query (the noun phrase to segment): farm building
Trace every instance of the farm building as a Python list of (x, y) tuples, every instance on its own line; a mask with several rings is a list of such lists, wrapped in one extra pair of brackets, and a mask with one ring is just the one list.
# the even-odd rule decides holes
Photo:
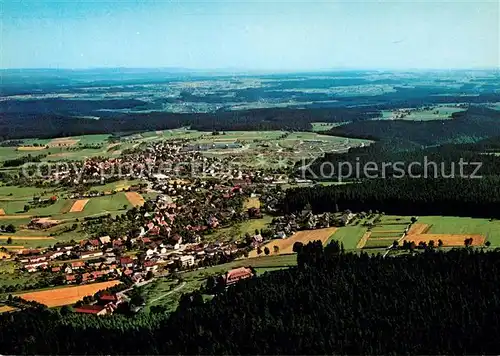
[(239, 268), (233, 269), (227, 272), (223, 275), (222, 274), (221, 279), (224, 285), (227, 286), (231, 285), (241, 280), (253, 277), (254, 273), (251, 268), (241, 267)]

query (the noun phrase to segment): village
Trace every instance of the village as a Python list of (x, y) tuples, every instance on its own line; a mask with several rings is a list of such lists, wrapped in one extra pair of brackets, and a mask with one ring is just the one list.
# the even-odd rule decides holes
[[(262, 220), (264, 215), (274, 214), (278, 211), (277, 205), (283, 194), (281, 185), (295, 183), (286, 168), (258, 168), (233, 164), (227, 157), (206, 157), (199, 152), (209, 149), (202, 145), (193, 145), (183, 139), (153, 143), (123, 152), (118, 158), (92, 157), (82, 162), (59, 164), (57, 170), (48, 169), (43, 178), (32, 175), (32, 179), (47, 185), (77, 187), (66, 197), (75, 201), (70, 211), (81, 211), (90, 199), (116, 194), (116, 191), (100, 191), (92, 189), (92, 184), (113, 182), (117, 179), (133, 179), (136, 183), (127, 188), (127, 194), (155, 193), (152, 199), (138, 199), (137, 205), (116, 216), (102, 214), (81, 219), (78, 225), (88, 238), (80, 240), (77, 236), (69, 241), (58, 241), (51, 247), (22, 249), (9, 256), (20, 264), (20, 269), (33, 274), (43, 272), (54, 276), (51, 280), (54, 285), (78, 286), (118, 280), (125, 282), (122, 288), (147, 282), (159, 276), (221, 264), (248, 257), (251, 250), (267, 256), (271, 251), (260, 247), (273, 239), (284, 239), (303, 229), (315, 229), (345, 223), (328, 214), (314, 215), (311, 211)], [(61, 221), (44, 216), (33, 216), (25, 228), (43, 232), (58, 225)], [(258, 224), (259, 228), (219, 239), (213, 236), (234, 226), (252, 220), (267, 221)], [(35, 199), (24, 209), (27, 213), (35, 206), (53, 204), (60, 198), (54, 195), (47, 199)], [(80, 303), (75, 312), (97, 313), (112, 312), (113, 308), (100, 309)], [(253, 274), (244, 268), (230, 273), (229, 284)], [(2, 289), (8, 293), (17, 291), (11, 285)], [(82, 184), (90, 188), (78, 189)]]

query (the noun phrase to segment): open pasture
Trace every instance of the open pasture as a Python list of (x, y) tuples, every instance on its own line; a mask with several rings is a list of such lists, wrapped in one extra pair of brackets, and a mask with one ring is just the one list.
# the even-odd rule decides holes
[(29, 301), (35, 301), (50, 307), (55, 307), (73, 304), (80, 300), (86, 296), (92, 296), (97, 292), (121, 283), (120, 281), (116, 280), (71, 287), (58, 288), (40, 291), (31, 292), (20, 294), (17, 296)]
[[(263, 250), (266, 246), (274, 255), (274, 246), (278, 246), (279, 250), (278, 254), (288, 254), (293, 253), (293, 246), (295, 242), (300, 242), (306, 244), (313, 241), (320, 240), (323, 244), (336, 232), (337, 228), (333, 227), (332, 228), (328, 228), (312, 230), (306, 230), (297, 232), (290, 237), (283, 239), (276, 239), (270, 241), (262, 247)], [(258, 255), (256, 250), (250, 251), (249, 257), (257, 257)]]

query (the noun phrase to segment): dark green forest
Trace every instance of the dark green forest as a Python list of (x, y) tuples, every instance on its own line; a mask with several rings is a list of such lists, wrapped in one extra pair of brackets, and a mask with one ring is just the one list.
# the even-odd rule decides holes
[(500, 347), (500, 252), (476, 250), (468, 248), (443, 252), (429, 248), (421, 253), (396, 257), (370, 256), (366, 254), (343, 253), (342, 248), (335, 242), (325, 248), (318, 241), (299, 248), (297, 267), (265, 274), (261, 277), (243, 281), (205, 303), (198, 292), (185, 296), (178, 310), (169, 316), (161, 313), (129, 318), (123, 316), (103, 317), (76, 315), (62, 311), (35, 308), (20, 312), (0, 315), (0, 352), (4, 354), (497, 354)]
[(393, 178), (365, 180), (361, 183), (355, 183), (338, 186), (318, 186), (302, 188), (288, 189), (281, 203), (282, 210), (287, 213), (291, 213), (302, 210), (306, 205), (310, 205), (314, 212), (331, 212), (348, 210), (357, 211), (379, 210), (388, 214), (403, 215), (441, 215), (492, 218), (500, 218), (500, 177), (484, 177), (480, 179), (452, 178), (422, 178), (418, 179), (405, 177), (400, 179)]

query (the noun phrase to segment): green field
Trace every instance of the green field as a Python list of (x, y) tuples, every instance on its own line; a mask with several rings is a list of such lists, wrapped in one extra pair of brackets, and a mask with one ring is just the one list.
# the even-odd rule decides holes
[(330, 241), (337, 240), (343, 243), (345, 249), (350, 250), (355, 249), (358, 242), (366, 231), (366, 228), (361, 226), (347, 226), (345, 227), (341, 227), (331, 236), (327, 242), (328, 244)]
[(312, 123), (311, 124), (313, 133), (314, 132), (321, 132), (330, 130), (331, 128), (347, 124), (350, 122), (333, 123), (323, 122), (314, 122)]
[[(430, 120), (448, 120), (453, 113), (460, 112), (466, 110), (463, 108), (459, 108), (455, 106), (448, 106), (444, 105), (442, 106), (437, 106), (431, 110), (427, 110), (413, 111), (408, 115), (402, 118), (397, 119), (400, 120), (426, 121)], [(383, 110), (382, 113), (382, 119), (393, 119), (397, 112), (394, 112), (390, 110)]]
[(217, 230), (213, 233), (209, 235), (205, 235), (205, 239), (208, 241), (231, 241), (238, 240), (246, 234), (244, 233), (255, 234), (256, 229), (260, 230), (266, 228), (271, 222), (273, 218), (265, 214), (262, 219), (250, 219), (245, 221), (241, 223), (236, 224), (232, 227), (222, 228)]
[(431, 227), (428, 233), (435, 234), (480, 234), (486, 236), (488, 241), (490, 241), (492, 246), (500, 246), (500, 221), (498, 220), (491, 221), (488, 219), (479, 219), (459, 217), (426, 216), (419, 218), (418, 222), (431, 225)]

